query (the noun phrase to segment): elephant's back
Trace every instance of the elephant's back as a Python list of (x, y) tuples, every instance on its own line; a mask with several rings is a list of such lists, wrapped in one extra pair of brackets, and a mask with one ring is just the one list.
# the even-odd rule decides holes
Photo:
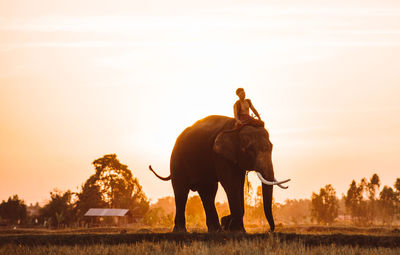
[(183, 131), (181, 135), (189, 135), (193, 134), (198, 135), (196, 134), (200, 132), (203, 133), (207, 133), (207, 135), (213, 134), (214, 133), (218, 133), (223, 129), (229, 128), (233, 128), (235, 122), (233, 118), (225, 116), (217, 115), (212, 115), (207, 117), (206, 117), (197, 121), (191, 126), (187, 128)]
[[(185, 129), (178, 137), (171, 155), (171, 174), (174, 179), (175, 174), (181, 176), (186, 173), (194, 171), (194, 175), (201, 174), (211, 170), (214, 166), (212, 161), (213, 153), (212, 149), (213, 147), (214, 141), (219, 132), (233, 128), (235, 123), (235, 119), (225, 116), (215, 115), (211, 115), (196, 122), (191, 126)], [(189, 175), (193, 177), (193, 173)]]
[(185, 129), (178, 137), (174, 148), (177, 147), (184, 146), (193, 144), (205, 146), (206, 145), (212, 145), (216, 136), (220, 131), (228, 129), (233, 128), (234, 124), (234, 119), (226, 116), (215, 115), (211, 115), (195, 122), (193, 125)]

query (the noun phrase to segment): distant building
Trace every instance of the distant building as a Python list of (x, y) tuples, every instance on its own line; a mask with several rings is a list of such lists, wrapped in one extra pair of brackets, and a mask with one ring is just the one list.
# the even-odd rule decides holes
[(86, 217), (91, 217), (90, 224), (92, 226), (98, 226), (115, 225), (119, 226), (128, 224), (132, 219), (132, 215), (128, 209), (105, 208), (91, 208), (83, 215)]
[(39, 203), (36, 203), (34, 206), (32, 203), (28, 206), (27, 207), (27, 216), (33, 220), (29, 223), (34, 225), (38, 224), (39, 220), (38, 220), (40, 215), (40, 211), (41, 207), (40, 207)]

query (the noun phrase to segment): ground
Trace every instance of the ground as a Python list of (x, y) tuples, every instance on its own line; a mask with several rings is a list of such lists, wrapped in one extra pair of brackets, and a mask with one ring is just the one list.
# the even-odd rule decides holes
[(151, 229), (145, 228), (137, 229), (117, 228), (74, 229), (56, 230), (34, 229), (14, 229), (10, 228), (0, 229), (0, 254), (89, 254), (181, 254), (263, 254), (267, 253), (280, 254), (400, 254), (400, 232), (398, 228), (368, 228), (344, 227), (304, 226), (294, 226), (292, 227), (282, 227), (277, 229), (276, 233), (264, 233), (259, 229), (251, 229), (248, 234), (234, 233), (206, 234), (200, 230), (193, 230), (187, 234), (178, 234), (168, 233), (169, 229), (155, 228)]

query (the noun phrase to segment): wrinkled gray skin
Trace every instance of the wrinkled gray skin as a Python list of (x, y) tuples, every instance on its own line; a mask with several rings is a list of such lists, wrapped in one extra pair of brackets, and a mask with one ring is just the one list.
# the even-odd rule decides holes
[[(171, 174), (170, 178), (172, 182), (175, 197), (176, 211), (174, 232), (186, 232), (185, 219), (185, 208), (188, 196), (189, 190), (198, 191), (206, 213), (206, 222), (209, 232), (221, 231), (221, 227), (215, 206), (215, 198), (219, 181), (227, 193), (231, 215), (221, 218), (222, 228), (229, 231), (245, 231), (243, 224), (244, 206), (244, 188), (245, 174), (247, 170), (254, 170), (261, 173), (264, 178), (269, 181), (274, 181), (274, 173), (271, 158), (272, 144), (269, 140), (269, 135), (266, 129), (247, 126), (233, 132), (225, 132), (233, 129), (235, 120), (229, 117), (212, 115), (200, 120), (190, 127), (186, 128), (177, 139), (171, 156), (170, 167)], [(272, 232), (275, 227), (271, 207), (272, 200), (273, 186), (262, 184), (264, 211)]]

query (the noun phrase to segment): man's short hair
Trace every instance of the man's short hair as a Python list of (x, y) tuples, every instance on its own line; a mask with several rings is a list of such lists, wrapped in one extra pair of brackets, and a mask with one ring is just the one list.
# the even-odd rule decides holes
[(236, 91), (236, 95), (240, 95), (238, 94), (243, 91), (245, 90), (242, 88), (238, 88)]

